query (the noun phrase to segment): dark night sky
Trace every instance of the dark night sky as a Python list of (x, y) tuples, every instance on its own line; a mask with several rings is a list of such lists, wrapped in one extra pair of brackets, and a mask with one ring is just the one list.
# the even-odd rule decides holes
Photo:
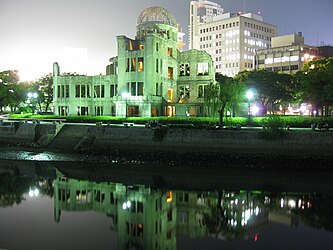
[[(21, 80), (34, 80), (52, 71), (53, 61), (58, 61), (62, 71), (95, 74), (103, 73), (110, 57), (116, 56), (116, 35), (124, 35), (134, 39), (137, 18), (141, 11), (150, 6), (162, 6), (169, 10), (181, 25), (187, 36), (189, 13), (189, 0), (121, 0), (56, 0), (0, 0), (0, 28), (1, 32), (0, 45), (0, 71), (11, 69), (18, 69), (21, 73)], [(245, 11), (256, 13), (260, 11), (264, 21), (278, 26), (279, 35), (290, 34), (296, 32), (303, 32), (306, 44), (315, 45), (323, 43), (333, 45), (333, 13), (333, 0), (245, 0)], [(236, 12), (244, 10), (244, 0), (215, 0), (224, 7), (225, 12)]]

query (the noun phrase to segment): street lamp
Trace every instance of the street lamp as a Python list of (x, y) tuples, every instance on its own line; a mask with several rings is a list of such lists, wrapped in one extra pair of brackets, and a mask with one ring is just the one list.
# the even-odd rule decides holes
[[(26, 102), (30, 103), (30, 106), (33, 107), (31, 100), (33, 97), (33, 99), (37, 99), (38, 95), (36, 92), (31, 93), (33, 92), (28, 92), (27, 97), (28, 95), (28, 101)], [(34, 110), (32, 110), (32, 113), (34, 113)]]
[(125, 99), (125, 106), (126, 104), (125, 109), (125, 116), (127, 119), (128, 113), (128, 106), (127, 108), (128, 102), (129, 97), (130, 99), (131, 94), (127, 92), (123, 92), (122, 94), (122, 98)]
[(250, 121), (251, 109), (251, 100), (253, 99), (254, 95), (253, 91), (252, 90), (249, 90), (246, 92), (246, 96), (248, 100), (248, 117)]
[(30, 92), (26, 95), (30, 98), (37, 98), (38, 96), (38, 94), (36, 92), (32, 93)]

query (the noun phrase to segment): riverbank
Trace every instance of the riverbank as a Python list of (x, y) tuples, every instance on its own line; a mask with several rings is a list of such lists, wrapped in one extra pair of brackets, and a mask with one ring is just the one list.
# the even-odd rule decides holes
[(205, 165), (212, 167), (223, 167), (281, 169), (292, 168), (305, 170), (309, 168), (324, 169), (330, 169), (333, 164), (333, 135), (331, 131), (318, 131), (284, 130), (278, 134), (273, 134), (269, 131), (254, 129), (250, 130), (190, 129), (184, 129), (163, 127), (155, 129), (139, 127), (119, 127), (95, 125), (33, 124), (20, 124), (0, 130), (0, 140), (2, 144), (0, 158), (7, 159), (42, 161), (72, 161), (97, 162), (130, 163), (134, 165), (138, 165), (147, 163), (169, 165), (185, 165), (194, 167)]

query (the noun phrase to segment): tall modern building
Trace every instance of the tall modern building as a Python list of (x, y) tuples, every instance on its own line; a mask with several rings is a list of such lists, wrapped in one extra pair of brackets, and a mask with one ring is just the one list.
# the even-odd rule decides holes
[(197, 35), (198, 26), (202, 23), (208, 22), (207, 21), (207, 19), (223, 14), (224, 10), (223, 9), (219, 4), (213, 2), (202, 0), (198, 0), (200, 1), (191, 1), (190, 4), (190, 11), (189, 32), (189, 49), (194, 49), (195, 43), (196, 45), (198, 41), (197, 41), (199, 37)]
[(58, 63), (54, 63), (54, 112), (58, 115), (109, 115), (126, 117), (131, 116), (142, 116), (146, 117), (157, 116), (203, 116), (205, 111), (204, 106), (204, 98), (206, 86), (215, 82), (215, 72), (211, 56), (206, 51), (193, 50), (182, 52), (181, 48), (183, 44), (182, 38), (184, 34), (179, 32), (178, 25), (173, 15), (163, 8), (159, 7), (150, 7), (141, 12), (137, 21), (137, 30), (135, 40), (121, 35), (117, 37), (117, 56), (110, 59), (110, 64), (106, 67), (106, 75), (90, 76), (64, 76), (60, 74)]
[(189, 49), (197, 49), (206, 51), (212, 56), (216, 72), (229, 76), (234, 76), (240, 71), (254, 69), (254, 54), (256, 50), (267, 48), (271, 48), (271, 39), (277, 35), (277, 26), (264, 22), (263, 17), (257, 14), (249, 13), (224, 13), (223, 8), (219, 5), (209, 1), (200, 0), (190, 2)]

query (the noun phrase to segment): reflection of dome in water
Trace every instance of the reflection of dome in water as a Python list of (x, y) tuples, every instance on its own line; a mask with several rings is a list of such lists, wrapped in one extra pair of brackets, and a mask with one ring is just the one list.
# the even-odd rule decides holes
[(162, 23), (174, 26), (175, 27), (177, 27), (177, 23), (173, 15), (167, 10), (161, 7), (149, 7), (141, 12), (138, 18), (137, 23), (138, 25), (150, 22)]

